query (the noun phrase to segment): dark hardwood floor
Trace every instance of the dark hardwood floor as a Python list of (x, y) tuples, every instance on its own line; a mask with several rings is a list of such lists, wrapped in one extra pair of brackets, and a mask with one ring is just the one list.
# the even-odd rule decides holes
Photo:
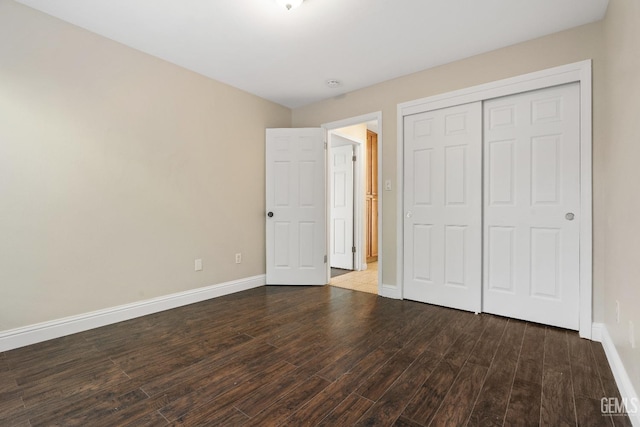
[(0, 425), (38, 426), (209, 425), (363, 426), (384, 425), (407, 426), (565, 426), (630, 426), (629, 418), (601, 415), (600, 398), (620, 396), (600, 344), (580, 339), (576, 333), (489, 315), (477, 315), (414, 302), (391, 300), (368, 294), (328, 286), (324, 287), (263, 287), (7, 352), (0, 354)]

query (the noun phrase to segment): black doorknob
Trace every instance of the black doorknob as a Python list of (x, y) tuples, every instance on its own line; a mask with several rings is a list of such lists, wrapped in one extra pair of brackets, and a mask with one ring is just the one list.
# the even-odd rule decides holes
[(268, 211), (267, 216), (271, 218), (272, 217), (274, 216), (273, 212), (269, 212)]

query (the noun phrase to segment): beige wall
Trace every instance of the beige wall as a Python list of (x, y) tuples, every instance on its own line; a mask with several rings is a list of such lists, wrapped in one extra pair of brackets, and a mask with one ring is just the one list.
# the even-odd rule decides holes
[(362, 143), (366, 143), (367, 133), (367, 128), (366, 123), (358, 124), (337, 129), (332, 132), (340, 136), (344, 136), (348, 138), (354, 139)]
[[(602, 236), (603, 232), (601, 207), (602, 203), (602, 154), (603, 146), (601, 109), (603, 72), (602, 23), (595, 23), (494, 51), (389, 81), (332, 99), (293, 110), (293, 125), (297, 127), (312, 126), (382, 110), (383, 114), (383, 157), (382, 170), (383, 180), (389, 179), (395, 184), (397, 177), (397, 104), (416, 99), (548, 68), (593, 58), (594, 76), (594, 147), (595, 248), (594, 253), (595, 295), (594, 313), (596, 319), (602, 320), (603, 276)], [(391, 192), (383, 191), (383, 246), (382, 250), (383, 280), (385, 284), (395, 285), (397, 280), (396, 251), (397, 192), (394, 184)]]
[[(605, 216), (599, 226), (605, 228), (604, 251), (604, 280), (606, 284), (606, 292), (604, 300), (606, 325), (636, 390), (640, 392), (640, 200), (637, 187), (640, 182), (640, 36), (640, 5), (639, 1), (619, 0), (610, 0), (604, 27), (606, 57), (606, 107), (602, 113), (605, 117), (606, 129), (604, 158), (607, 189), (604, 199)], [(636, 349), (632, 349), (629, 343), (629, 321), (635, 324)], [(621, 324), (616, 323), (615, 302), (620, 301), (621, 313)]]
[[(7, 0), (0, 0), (0, 331), (264, 273), (264, 128), (291, 126), (290, 110), (126, 47)], [(194, 273), (194, 258), (203, 258), (204, 271)], [(243, 264), (234, 264), (234, 253), (243, 253)]]

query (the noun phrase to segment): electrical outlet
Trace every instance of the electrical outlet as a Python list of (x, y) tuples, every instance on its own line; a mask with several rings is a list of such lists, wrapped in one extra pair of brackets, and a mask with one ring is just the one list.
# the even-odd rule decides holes
[(242, 262), (242, 254), (240, 253), (236, 253), (235, 256), (235, 263), (238, 264)]
[(391, 191), (391, 180), (387, 179), (386, 181), (385, 179), (384, 188), (385, 186), (385, 191)]
[(634, 325), (632, 321), (629, 321), (629, 340), (631, 347), (631, 348), (635, 348), (635, 336)]
[(621, 321), (620, 318), (620, 304), (618, 300), (615, 301), (616, 307), (616, 321), (619, 325)]
[(195, 259), (195, 271), (202, 271), (203, 269), (202, 259)]

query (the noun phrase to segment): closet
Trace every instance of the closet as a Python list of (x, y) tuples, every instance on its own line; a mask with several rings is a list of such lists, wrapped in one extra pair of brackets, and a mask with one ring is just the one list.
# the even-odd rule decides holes
[(572, 329), (580, 329), (580, 228), (581, 216), (580, 83), (575, 82), (440, 108), (416, 108), (409, 114), (403, 114), (403, 298), (476, 312), (485, 312)]

